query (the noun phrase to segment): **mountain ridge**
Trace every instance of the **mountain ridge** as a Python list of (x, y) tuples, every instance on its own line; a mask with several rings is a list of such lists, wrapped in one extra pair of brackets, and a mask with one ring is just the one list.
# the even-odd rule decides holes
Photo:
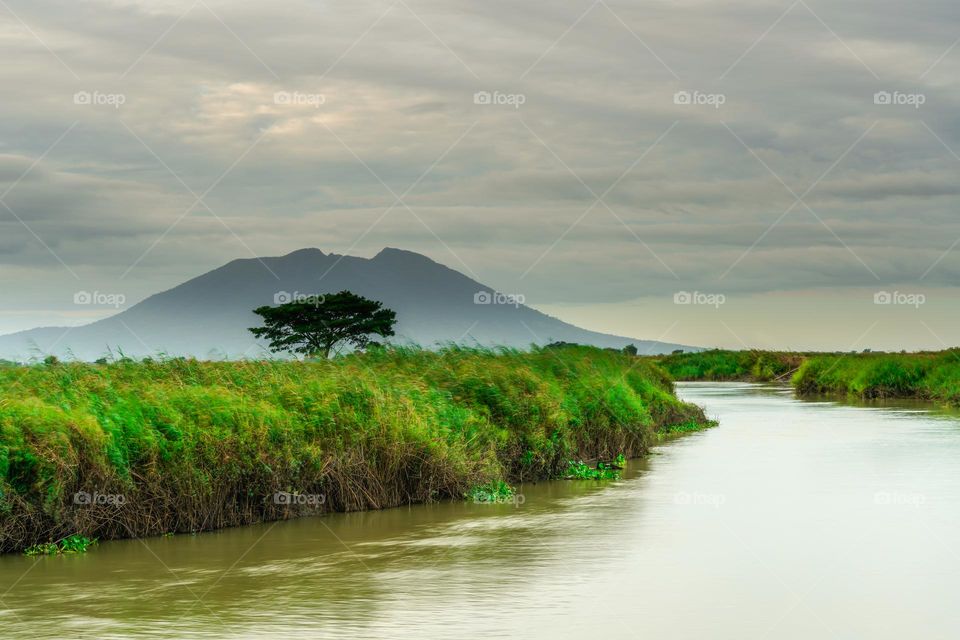
[(264, 355), (266, 346), (256, 341), (247, 329), (260, 323), (251, 310), (262, 305), (280, 303), (296, 297), (348, 290), (381, 302), (398, 313), (397, 336), (392, 341), (430, 346), (452, 342), (524, 348), (559, 341), (617, 348), (633, 343), (641, 352), (664, 353), (678, 349), (693, 350), (682, 345), (610, 335), (583, 329), (525, 305), (521, 297), (510, 297), (420, 253), (388, 246), (369, 258), (330, 253), (309, 246), (281, 256), (236, 259), (164, 291), (159, 292), (114, 315), (77, 327), (42, 327), (0, 336), (0, 358), (22, 360), (36, 353), (92, 360), (119, 349), (128, 356), (139, 357), (161, 353), (178, 356), (241, 358)]

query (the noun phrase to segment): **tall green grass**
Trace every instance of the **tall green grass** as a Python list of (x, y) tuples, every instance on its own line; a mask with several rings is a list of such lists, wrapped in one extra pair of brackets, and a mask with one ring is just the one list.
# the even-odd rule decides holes
[(803, 360), (803, 354), (752, 350), (748, 351), (715, 350), (679, 353), (653, 358), (677, 380), (734, 381), (770, 381), (783, 378), (797, 370)]
[(809, 394), (838, 393), (865, 399), (884, 398), (915, 398), (929, 400), (953, 406), (960, 406), (960, 348), (933, 353), (898, 354), (872, 353), (840, 355), (826, 354), (812, 356), (806, 360), (792, 380), (798, 393)]
[[(0, 551), (11, 551), (76, 535), (100, 539), (203, 530), (325, 511), (349, 511), (460, 497), (476, 486), (562, 476), (570, 460), (642, 455), (664, 433), (706, 422), (700, 409), (676, 400), (669, 376), (652, 362), (598, 349), (578, 347), (517, 352), (452, 347), (438, 352), (415, 349), (383, 349), (322, 362), (259, 361), (207, 362), (178, 359), (104, 364), (62, 363), (0, 368)], [(277, 492), (313, 500), (277, 502)]]
[(917, 398), (960, 407), (960, 348), (939, 352), (905, 353), (807, 353), (715, 350), (693, 353), (681, 353), (650, 358), (664, 368), (676, 380), (736, 380), (753, 381), (790, 380), (799, 395), (829, 394), (842, 395), (864, 399), (883, 398)]

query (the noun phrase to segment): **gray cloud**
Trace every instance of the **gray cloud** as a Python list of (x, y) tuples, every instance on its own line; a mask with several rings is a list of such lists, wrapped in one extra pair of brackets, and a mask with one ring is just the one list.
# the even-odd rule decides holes
[[(13, 63), (0, 68), (0, 193), (18, 218), (0, 206), (0, 331), (36, 324), (30, 309), (55, 309), (78, 284), (126, 291), (133, 301), (237, 257), (284, 253), (306, 245), (370, 255), (384, 245), (405, 246), (546, 305), (582, 301), (613, 303), (696, 287), (754, 294), (920, 282), (932, 286), (953, 286), (960, 271), (960, 252), (942, 255), (960, 235), (957, 186), (960, 90), (952, 80), (960, 69), (960, 48), (935, 63), (956, 39), (955, 6), (942, 0), (875, 3), (867, 13), (855, 2), (798, 4), (758, 42), (788, 6), (778, 2), (603, 4), (568, 3), (364, 2), (91, 1), (9, 0), (9, 5), (31, 30), (8, 15), (0, 34), (0, 55)], [(523, 106), (474, 104), (477, 91), (523, 94)], [(923, 94), (922, 106), (874, 104), (874, 93)], [(676, 104), (676, 92), (723, 96), (722, 106)], [(78, 91), (98, 96), (104, 104), (75, 104)], [(802, 203), (769, 228), (809, 188)], [(383, 214), (416, 180), (402, 204)]]

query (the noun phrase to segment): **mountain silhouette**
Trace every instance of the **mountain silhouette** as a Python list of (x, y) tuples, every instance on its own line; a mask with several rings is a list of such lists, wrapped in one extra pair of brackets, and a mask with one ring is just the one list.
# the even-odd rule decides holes
[(221, 358), (263, 357), (266, 344), (257, 341), (247, 329), (261, 324), (252, 309), (300, 297), (347, 290), (380, 302), (397, 312), (396, 336), (390, 341), (428, 346), (451, 342), (524, 348), (559, 341), (618, 348), (634, 343), (642, 354), (665, 353), (685, 346), (621, 337), (584, 330), (526, 306), (420, 254), (387, 247), (371, 259), (324, 253), (318, 249), (302, 249), (281, 257), (239, 259), (149, 298), (118, 314), (87, 325), (72, 328), (46, 327), (0, 336), (0, 358), (23, 360), (39, 355), (73, 356), (86, 361), (101, 358), (110, 350), (134, 357), (161, 354)]

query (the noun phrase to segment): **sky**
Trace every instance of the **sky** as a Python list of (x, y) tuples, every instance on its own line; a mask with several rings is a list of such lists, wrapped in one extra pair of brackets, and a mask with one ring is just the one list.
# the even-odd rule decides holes
[(960, 23), (954, 1), (805, 0), (705, 2), (385, 0), (255, 2), (210, 0), (1, 0), (0, 10), (0, 334), (43, 325), (79, 325), (108, 315), (236, 258), (277, 255), (312, 246), (325, 251), (370, 257), (386, 245), (417, 251), (506, 293), (523, 295), (530, 305), (590, 329), (700, 346), (818, 349), (936, 349), (960, 344), (960, 214), (960, 86)]

